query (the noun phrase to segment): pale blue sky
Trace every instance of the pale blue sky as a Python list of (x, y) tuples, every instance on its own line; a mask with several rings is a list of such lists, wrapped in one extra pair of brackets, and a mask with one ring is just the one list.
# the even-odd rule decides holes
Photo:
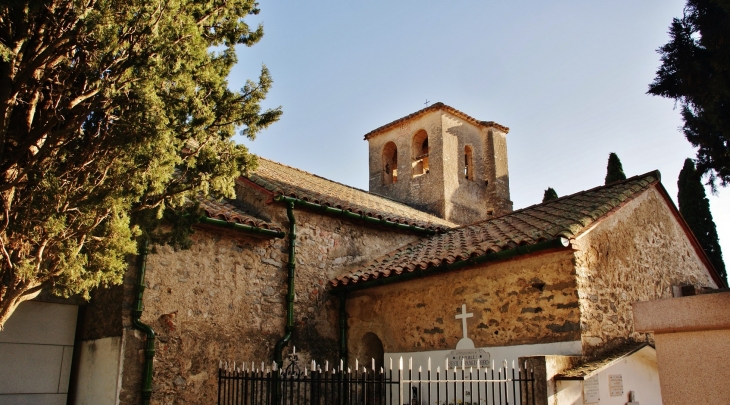
[[(240, 88), (247, 78), (256, 78), (262, 62), (269, 67), (275, 84), (263, 106), (283, 106), (284, 117), (252, 142), (244, 141), (254, 153), (359, 188), (368, 189), (367, 143), (362, 136), (374, 128), (423, 108), (425, 101), (441, 101), (480, 120), (495, 121), (510, 128), (508, 142), (511, 196), (516, 209), (540, 202), (545, 188), (552, 187), (562, 196), (603, 184), (608, 153), (617, 152), (628, 177), (659, 169), (668, 192), (676, 200), (676, 179), (686, 157), (694, 157), (694, 151), (678, 129), (683, 124), (673, 101), (645, 95), (660, 61), (655, 49), (668, 41), (667, 30), (672, 18), (681, 15), (684, 0), (623, 1), (474, 1), (260, 0), (261, 14), (248, 19), (253, 25), (263, 21), (266, 36), (255, 47), (239, 49), (239, 61), (230, 78), (231, 88)], [(719, 196), (709, 196), (726, 260), (730, 255), (730, 190), (721, 188)]]

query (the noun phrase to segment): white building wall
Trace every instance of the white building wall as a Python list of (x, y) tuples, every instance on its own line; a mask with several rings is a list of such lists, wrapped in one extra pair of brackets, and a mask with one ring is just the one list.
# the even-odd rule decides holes
[(78, 379), (75, 405), (114, 405), (118, 403), (119, 384), (121, 380), (119, 376), (122, 351), (122, 337), (111, 337), (81, 342), (78, 369)]
[[(658, 371), (654, 349), (645, 346), (645, 348), (605, 368), (590, 378), (598, 380), (599, 396), (599, 401), (585, 402), (583, 387), (585, 382), (581, 380), (560, 380), (556, 382), (557, 395), (549, 397), (548, 403), (558, 405), (580, 405), (589, 404), (612, 405), (626, 405), (629, 401), (629, 392), (633, 391), (635, 395), (635, 402), (645, 405), (662, 405)], [(623, 394), (612, 396), (609, 384), (610, 375), (620, 375), (623, 387)]]
[(78, 307), (74, 305), (28, 301), (19, 305), (15, 312), (6, 323), (4, 331), (0, 331), (0, 404), (5, 405), (33, 404), (38, 405), (66, 405)]

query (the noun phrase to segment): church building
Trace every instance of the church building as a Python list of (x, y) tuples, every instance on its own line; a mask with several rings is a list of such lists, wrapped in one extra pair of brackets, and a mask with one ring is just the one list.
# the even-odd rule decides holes
[(664, 189), (659, 172), (651, 172), (514, 211), (510, 195), (507, 150), (508, 128), (492, 121), (482, 121), (444, 104), (437, 103), (365, 134), (369, 152), (369, 191), (360, 190), (262, 157), (252, 175), (237, 179), (237, 199), (200, 201), (205, 218), (196, 226), (191, 249), (176, 251), (168, 246), (152, 246), (131, 264), (123, 286), (94, 292), (92, 301), (79, 309), (69, 395), (78, 404), (138, 404), (144, 396), (154, 404), (215, 403), (219, 360), (279, 362), (294, 348), (305, 361), (356, 363), (374, 359), (379, 367), (403, 356), (424, 367), (429, 357), (441, 365), (454, 349), (478, 349), (497, 362), (539, 355), (564, 355), (590, 360), (635, 343), (643, 351), (651, 337), (634, 330), (631, 308), (633, 302), (671, 297), (674, 286), (725, 287)]

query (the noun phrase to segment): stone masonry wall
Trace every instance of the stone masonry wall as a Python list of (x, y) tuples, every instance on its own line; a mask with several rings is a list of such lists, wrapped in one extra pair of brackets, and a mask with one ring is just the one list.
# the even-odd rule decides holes
[[(206, 227), (198, 230), (193, 236), (194, 243), (191, 249), (176, 252), (167, 246), (155, 246), (156, 251), (148, 256), (143, 321), (153, 327), (157, 334), (157, 352), (154, 364), (153, 404), (206, 404), (214, 402), (217, 394), (217, 369), (219, 359), (272, 364), (274, 343), (284, 335), (288, 239), (262, 239), (235, 232)], [(338, 358), (338, 334), (337, 301), (326, 292), (327, 281), (367, 258), (375, 257), (416, 239), (414, 235), (377, 229), (296, 209), (295, 214), (297, 225), (295, 332), (288, 350), (294, 345), (305, 361), (310, 358), (334, 361)], [(128, 309), (125, 313), (125, 349), (120, 404), (138, 404), (141, 373), (143, 335), (131, 328)], [(269, 218), (283, 229), (288, 229), (284, 206), (280, 204), (262, 205), (253, 199), (248, 202), (266, 213)], [(132, 296), (135, 268), (128, 273), (132, 289), (125, 293), (126, 297)]]
[(571, 250), (533, 255), (502, 262), (496, 262), (465, 270), (451, 272), (364, 290), (350, 294), (347, 301), (348, 325), (348, 348), (351, 358), (359, 353), (363, 336), (370, 332), (376, 334), (382, 342), (385, 352), (407, 352), (453, 349), (462, 336), (461, 323), (453, 317), (461, 311), (461, 305), (465, 304), (474, 317), (468, 320), (468, 332), (476, 347), (482, 347), (580, 340), (578, 300), (573, 269), (573, 255)]
[(577, 238), (573, 243), (576, 248), (576, 267), (581, 313), (581, 326), (584, 355), (588, 356), (627, 339), (644, 340), (645, 336), (634, 331), (631, 304), (635, 302), (671, 297), (671, 285), (689, 284), (716, 287), (683, 231), (658, 191), (651, 188), (605, 219), (592, 229)]

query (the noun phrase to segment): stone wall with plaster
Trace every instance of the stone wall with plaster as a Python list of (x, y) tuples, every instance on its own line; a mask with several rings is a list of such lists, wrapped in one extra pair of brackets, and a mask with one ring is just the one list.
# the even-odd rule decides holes
[[(218, 228), (200, 228), (193, 236), (193, 247), (188, 250), (175, 251), (167, 246), (157, 246), (148, 258), (142, 321), (152, 326), (157, 334), (157, 351), (154, 364), (153, 404), (214, 403), (217, 393), (217, 369), (219, 359), (271, 364), (275, 342), (284, 334), (288, 244), (288, 239), (262, 239)], [(325, 292), (327, 281), (368, 258), (376, 257), (416, 239), (415, 235), (368, 227), (349, 221), (296, 209), (294, 214), (297, 222), (295, 332), (285, 356), (294, 344), (305, 361), (311, 358), (334, 361), (338, 358), (338, 324), (336, 300)], [(126, 309), (124, 360), (120, 404), (137, 404), (139, 396), (144, 335), (131, 328), (129, 314)], [(253, 197), (247, 202), (283, 229), (287, 229), (286, 210), (283, 204), (262, 204)], [(132, 297), (135, 269), (130, 269), (127, 276), (125, 297)]]
[(351, 358), (359, 357), (363, 335), (373, 333), (381, 339), (385, 353), (454, 349), (462, 334), (462, 323), (453, 317), (461, 312), (461, 305), (466, 304), (467, 311), (475, 315), (468, 319), (468, 334), (476, 347), (483, 347), (570, 341), (580, 340), (580, 315), (573, 268), (573, 255), (570, 250), (532, 255), (501, 262), (495, 262), (464, 270), (434, 275), (350, 293), (347, 303), (348, 327), (348, 349)]
[(674, 217), (658, 190), (652, 187), (603, 220), (572, 242), (576, 250), (576, 268), (581, 314), (581, 331), (585, 356), (590, 356), (596, 351), (628, 339), (643, 341), (646, 337), (634, 330), (631, 306), (633, 302), (671, 297), (671, 286), (688, 284), (712, 287), (717, 287), (710, 277), (709, 272), (698, 256), (680, 225)]

